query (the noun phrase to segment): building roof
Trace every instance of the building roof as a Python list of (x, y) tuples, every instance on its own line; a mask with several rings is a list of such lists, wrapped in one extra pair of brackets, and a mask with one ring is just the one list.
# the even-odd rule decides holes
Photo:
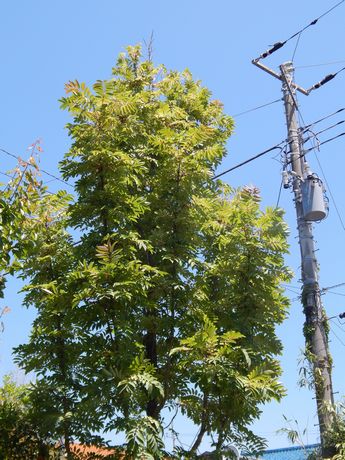
[(99, 447), (95, 446), (89, 446), (81, 444), (75, 444), (70, 444), (70, 449), (76, 458), (80, 460), (103, 459), (112, 456), (116, 453), (115, 449)]
[(308, 456), (315, 450), (319, 449), (320, 445), (318, 444), (313, 444), (311, 445), (307, 445), (303, 447), (297, 446), (285, 448), (274, 449), (265, 451), (259, 458), (261, 460), (306, 460)]

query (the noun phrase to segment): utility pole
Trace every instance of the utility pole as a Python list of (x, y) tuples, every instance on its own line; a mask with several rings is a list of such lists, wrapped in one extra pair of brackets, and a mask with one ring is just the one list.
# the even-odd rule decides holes
[[(292, 62), (288, 62), (280, 66), (282, 76), (285, 111), (288, 134), (288, 140), (290, 147), (290, 161), (293, 177), (292, 182), (296, 212), (298, 233), (302, 264), (301, 270), (303, 286), (302, 301), (306, 320), (304, 330), (306, 341), (307, 354), (313, 368), (314, 381), (321, 442), (325, 451), (325, 432), (331, 427), (332, 417), (327, 408), (334, 405), (332, 385), (330, 360), (327, 335), (325, 329), (327, 321), (321, 302), (317, 260), (315, 254), (312, 223), (305, 218), (305, 209), (303, 209), (303, 201), (307, 198), (302, 194), (307, 192), (303, 185), (314, 179), (303, 155), (303, 141), (298, 124), (297, 114), (297, 102), (294, 87), (290, 84), (293, 80), (293, 69)], [(329, 456), (327, 452), (323, 452), (324, 456)]]
[(253, 61), (255, 65), (281, 81), (290, 150), (285, 166), (289, 166), (290, 170), (283, 173), (284, 187), (289, 188), (292, 184), (297, 220), (297, 224), (301, 258), (301, 276), (303, 285), (302, 296), (302, 302), (306, 320), (304, 328), (304, 333), (306, 340), (306, 356), (312, 367), (313, 381), (315, 392), (323, 458), (329, 458), (335, 453), (333, 448), (326, 448), (326, 431), (331, 428), (333, 417), (329, 410), (334, 404), (331, 374), (331, 363), (328, 346), (327, 330), (327, 318), (323, 310), (320, 294), (318, 267), (314, 244), (312, 222), (321, 220), (327, 216), (327, 206), (324, 199), (324, 191), (321, 180), (311, 171), (305, 159), (303, 147), (303, 134), (299, 126), (297, 114), (298, 110), (296, 95), (296, 89), (307, 96), (316, 85), (308, 91), (294, 83), (294, 71), (292, 62), (286, 62), (280, 66), (281, 75), (259, 62), (261, 58), (266, 57), (265, 53)]

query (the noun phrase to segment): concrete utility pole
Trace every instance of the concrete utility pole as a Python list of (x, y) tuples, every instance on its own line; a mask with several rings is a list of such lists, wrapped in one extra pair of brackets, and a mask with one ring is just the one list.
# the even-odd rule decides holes
[(296, 96), (296, 90), (306, 95), (331, 80), (336, 74), (329, 75), (309, 89), (305, 89), (294, 82), (294, 71), (292, 62), (286, 62), (280, 66), (280, 74), (264, 65), (261, 61), (285, 44), (279, 42), (269, 50), (252, 61), (253, 64), (281, 81), (284, 101), (290, 151), (285, 165), (292, 169), (283, 172), (284, 188), (289, 188), (292, 183), (297, 217), (297, 223), (302, 265), (302, 280), (303, 284), (302, 303), (306, 319), (304, 330), (306, 341), (307, 358), (312, 366), (313, 382), (315, 390), (323, 459), (334, 455), (334, 448), (326, 448), (326, 431), (332, 427), (333, 415), (329, 410), (334, 404), (331, 374), (331, 361), (329, 353), (326, 329), (327, 325), (327, 319), (322, 307), (319, 284), (318, 267), (315, 251), (312, 229), (312, 222), (321, 220), (326, 217), (327, 213), (322, 182), (316, 175), (312, 173), (305, 159), (303, 147), (303, 134), (300, 129), (297, 116), (298, 108)]
[[(311, 220), (320, 220), (324, 217), (323, 212), (323, 204), (320, 200), (313, 209), (306, 209), (308, 197), (315, 198), (317, 192), (316, 187), (322, 187), (316, 176), (312, 174), (305, 160), (303, 153), (303, 141), (298, 124), (296, 113), (298, 109), (294, 86), (292, 85), (294, 72), (292, 61), (280, 65), (286, 119), (290, 152), (288, 161), (291, 165), (292, 182), (297, 219), (298, 233), (302, 264), (302, 280), (303, 284), (302, 299), (306, 320), (305, 325), (305, 332), (307, 351), (313, 370), (317, 409), (323, 453), (323, 457), (328, 457), (325, 447), (325, 431), (331, 427), (332, 421), (332, 416), (326, 408), (334, 405), (331, 375), (331, 365), (328, 347), (328, 341), (326, 331), (327, 319), (323, 310), (320, 295), (317, 258), (316, 260)], [(323, 199), (323, 190), (320, 192)]]

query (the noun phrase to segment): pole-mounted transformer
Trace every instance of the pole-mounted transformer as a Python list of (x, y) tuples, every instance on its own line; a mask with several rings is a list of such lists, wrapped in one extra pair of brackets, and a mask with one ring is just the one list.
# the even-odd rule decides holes
[(301, 276), (303, 285), (302, 300), (306, 320), (304, 330), (306, 342), (306, 353), (313, 370), (314, 382), (321, 441), (324, 459), (332, 456), (326, 441), (326, 433), (332, 426), (332, 415), (328, 409), (334, 405), (331, 372), (331, 365), (326, 328), (327, 319), (322, 306), (318, 270), (318, 263), (316, 259), (312, 223), (326, 218), (328, 211), (328, 203), (326, 199), (324, 187), (321, 180), (310, 169), (305, 160), (303, 149), (303, 141), (298, 123), (297, 112), (298, 108), (296, 100), (295, 88), (292, 84), (294, 71), (292, 62), (288, 62), (280, 66), (282, 75), (284, 102), (290, 152), (288, 162), (291, 166), (292, 184), (297, 219), (297, 223), (302, 265), (302, 271)]
[(286, 62), (280, 66), (280, 74), (265, 66), (260, 62), (261, 56), (257, 59), (253, 60), (253, 64), (281, 81), (282, 87), (288, 136), (288, 141), (290, 149), (284, 168), (282, 180), (284, 188), (292, 187), (296, 212), (298, 233), (302, 264), (301, 277), (303, 285), (302, 302), (306, 320), (305, 319), (304, 333), (306, 341), (306, 355), (312, 367), (316, 399), (323, 458), (328, 458), (333, 456), (335, 452), (333, 447), (327, 445), (327, 431), (332, 428), (333, 416), (330, 410), (334, 405), (331, 372), (332, 368), (328, 345), (327, 328), (327, 319), (322, 306), (319, 283), (318, 266), (315, 250), (312, 223), (326, 218), (328, 213), (328, 201), (325, 195), (325, 190), (321, 179), (311, 171), (306, 161), (301, 130), (298, 124), (296, 90), (307, 96), (311, 90), (305, 90), (294, 82), (294, 71), (292, 62)]
[(328, 200), (326, 199), (324, 186), (320, 178), (315, 174), (310, 174), (301, 184), (302, 201), (304, 217), (306, 221), (320, 221), (326, 218), (328, 214)]

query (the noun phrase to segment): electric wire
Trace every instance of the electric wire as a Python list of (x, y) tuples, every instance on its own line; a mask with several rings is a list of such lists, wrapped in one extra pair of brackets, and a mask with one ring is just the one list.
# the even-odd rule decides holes
[(319, 88), (333, 79), (340, 73), (344, 71), (345, 69), (345, 67), (343, 67), (335, 73), (326, 75), (324, 78), (315, 84), (307, 90), (308, 94), (312, 91)]
[[(319, 148), (320, 146), (330, 142), (345, 135), (345, 132), (343, 132), (333, 137), (321, 142), (316, 146), (310, 147), (312, 148), (307, 149), (300, 155), (295, 159), (298, 159), (303, 157), (307, 154), (314, 150)], [(287, 165), (290, 164), (291, 164), (291, 160), (288, 160), (286, 163)]]
[(9, 178), (13, 179), (13, 175), (12, 177), (10, 174), (0, 171), (0, 174)]
[[(330, 327), (331, 330), (334, 335), (343, 346), (345, 346), (345, 344), (343, 340), (337, 335), (332, 327)], [(338, 326), (340, 329), (340, 326), (333, 320), (331, 320), (332, 324), (334, 324)]]
[(280, 284), (285, 287), (291, 288), (294, 289), (300, 289), (300, 286), (295, 286), (285, 283)]
[[(282, 153), (283, 149), (282, 145), (287, 142), (286, 138), (285, 140), (276, 145), (253, 156), (242, 162), (235, 165), (228, 169), (217, 174), (212, 177), (212, 180), (216, 180), (225, 175), (259, 158), (268, 153), (278, 149), (279, 149)], [(319, 143), (318, 146), (326, 144), (344, 135), (345, 135), (345, 132), (338, 135)], [(309, 149), (305, 150), (298, 158), (302, 158), (308, 153), (317, 148), (318, 147), (314, 146)], [(345, 120), (344, 121), (337, 123), (334, 125), (324, 129), (322, 132), (326, 131), (339, 124), (343, 123)], [(286, 164), (291, 164), (291, 160), (287, 160)], [(304, 125), (305, 124), (302, 115), (301, 117)], [(336, 113), (345, 109), (341, 109), (338, 111), (334, 113)], [(329, 116), (323, 118), (327, 118), (332, 115), (327, 115)], [(327, 185), (328, 189), (330, 190), (329, 186)], [(299, 114), (301, 112), (298, 110)], [(315, 124), (316, 122), (312, 123)], [(331, 190), (330, 193), (331, 196)], [(344, 228), (345, 231), (345, 225)]]
[(286, 142), (285, 141), (285, 140), (280, 143), (258, 154), (253, 156), (242, 162), (220, 173), (213, 176), (212, 179), (213, 180), (217, 179), (222, 176), (239, 168), (245, 165), (274, 150), (279, 149), (283, 150), (282, 149), (281, 145)]
[(299, 296), (298, 298), (300, 297), (300, 293), (295, 291), (296, 290), (294, 290), (290, 288), (285, 287), (285, 291), (286, 290), (294, 294)]
[(341, 283), (327, 287), (321, 289), (321, 291), (326, 291), (330, 289), (335, 289), (339, 287), (345, 286), (345, 282), (343, 282)]
[[(14, 179), (15, 175), (11, 176), (11, 175), (2, 171), (0, 171), (0, 175), (2, 175), (8, 178), (13, 179)], [(47, 193), (51, 195), (56, 195), (56, 193), (52, 192), (47, 189), (46, 192)], [(48, 182), (43, 182), (42, 185), (45, 186), (47, 184), (51, 182), (52, 181), (46, 181)]]
[(231, 116), (234, 118), (236, 118), (243, 115), (260, 109), (271, 105), (276, 103), (282, 101), (282, 98), (280, 98), (273, 101), (260, 105), (244, 111), (240, 112)]
[(299, 35), (300, 36), (304, 31), (310, 27), (316, 25), (319, 20), (327, 15), (336, 8), (342, 4), (345, 0), (342, 0), (336, 4), (332, 7), (323, 13), (298, 31), (293, 34), (288, 38), (284, 41), (280, 41), (275, 43), (272, 47), (265, 52), (260, 55), (258, 59), (254, 59), (254, 63), (256, 60), (256, 62), (267, 57), (272, 54), (276, 51), (283, 47), (286, 43), (294, 38)]
[(301, 127), (301, 131), (304, 132), (310, 128), (310, 127), (315, 125), (337, 114), (345, 110), (345, 108), (341, 108), (336, 111), (317, 120), (305, 126)]
[(336, 202), (331, 188), (329, 184), (322, 166), (318, 156), (316, 149), (314, 152), (317, 162), (322, 174), (333, 204), (340, 223), (343, 230), (345, 231), (345, 225), (343, 220)]
[(321, 19), (322, 18), (328, 14), (336, 8), (345, 1), (345, 0), (342, 0), (340, 1), (332, 7), (318, 17), (317, 20)]
[(281, 194), (283, 186), (283, 180), (281, 180), (279, 189), (276, 205), (275, 209), (276, 207), (276, 210), (279, 206), (280, 198), (281, 198)]
[(293, 63), (295, 56), (296, 52), (299, 44), (302, 32), (298, 34), (298, 36), (294, 50), (292, 56), (291, 60)]
[(340, 296), (345, 297), (345, 294), (343, 293), (339, 293), (332, 291), (326, 291), (331, 294)]
[(333, 61), (325, 63), (313, 64), (298, 66), (295, 67), (296, 71), (298, 69), (302, 69), (309, 68), (325, 66), (337, 64), (345, 63), (345, 60), (341, 60), (337, 61)]
[[(325, 144), (345, 134), (344, 132), (325, 141), (319, 142), (316, 135), (324, 132), (343, 123), (345, 121), (341, 121), (333, 125), (320, 131), (314, 135), (312, 139), (314, 143), (313, 147), (310, 149), (304, 150), (300, 157), (304, 157), (305, 154), (311, 151), (314, 151), (314, 154), (319, 167), (326, 185), (333, 204), (341, 226), (345, 232), (345, 226), (344, 221), (341, 215), (334, 196), (321, 163), (319, 158), (317, 154), (317, 151), (321, 145)], [(302, 113), (297, 106), (298, 114), (304, 125), (305, 124)], [(343, 111), (340, 108), (336, 113)], [(315, 141), (318, 143), (315, 145)]]
[[(65, 184), (72, 188), (74, 188), (72, 184), (71, 184), (59, 177), (45, 170), (40, 168), (40, 171), (45, 174), (53, 178), (53, 179)], [(0, 151), (4, 153), (9, 156), (21, 161), (25, 164), (27, 165), (31, 165), (27, 161), (20, 159), (20, 157), (2, 148), (0, 148)]]
[(345, 0), (341, 0), (341, 1), (323, 13), (300, 30), (299, 31), (295, 33), (286, 40), (285, 43), (303, 32), (310, 27), (316, 24), (319, 20), (327, 15), (341, 4), (344, 3)]
[(340, 125), (344, 123), (345, 121), (345, 120), (342, 120), (338, 122), (315, 133), (309, 129), (305, 132), (311, 131), (310, 132), (312, 136), (306, 139), (305, 142), (309, 141), (311, 139), (316, 139), (318, 135), (323, 133)]
[(333, 137), (319, 143), (317, 147), (313, 147), (306, 150), (305, 151), (300, 157), (301, 157), (310, 152), (314, 150), (320, 146), (330, 142), (345, 135), (345, 132), (343, 132)]
[[(320, 161), (317, 154), (317, 151), (321, 145), (323, 145), (344, 135), (345, 135), (345, 131), (332, 138), (326, 140), (322, 142), (319, 142), (316, 135), (315, 134), (311, 140), (313, 141), (317, 140), (317, 145), (313, 145), (312, 149), (304, 150), (300, 158), (304, 157), (307, 152), (313, 151), (326, 185), (328, 190), (342, 229), (345, 231), (345, 225), (341, 215), (335, 199)], [(305, 126), (305, 122), (303, 116), (297, 104), (294, 100), (298, 116), (302, 121)], [(341, 121), (329, 127), (322, 130), (317, 134), (324, 132), (344, 122)], [(290, 86), (290, 83), (285, 76), (286, 83), (292, 97), (293, 97), (293, 93)], [(336, 113), (340, 112), (344, 109), (339, 109)], [(345, 69), (344, 67), (341, 71)], [(328, 79), (326, 77), (324, 80)], [(316, 85), (313, 86), (316, 87)]]

